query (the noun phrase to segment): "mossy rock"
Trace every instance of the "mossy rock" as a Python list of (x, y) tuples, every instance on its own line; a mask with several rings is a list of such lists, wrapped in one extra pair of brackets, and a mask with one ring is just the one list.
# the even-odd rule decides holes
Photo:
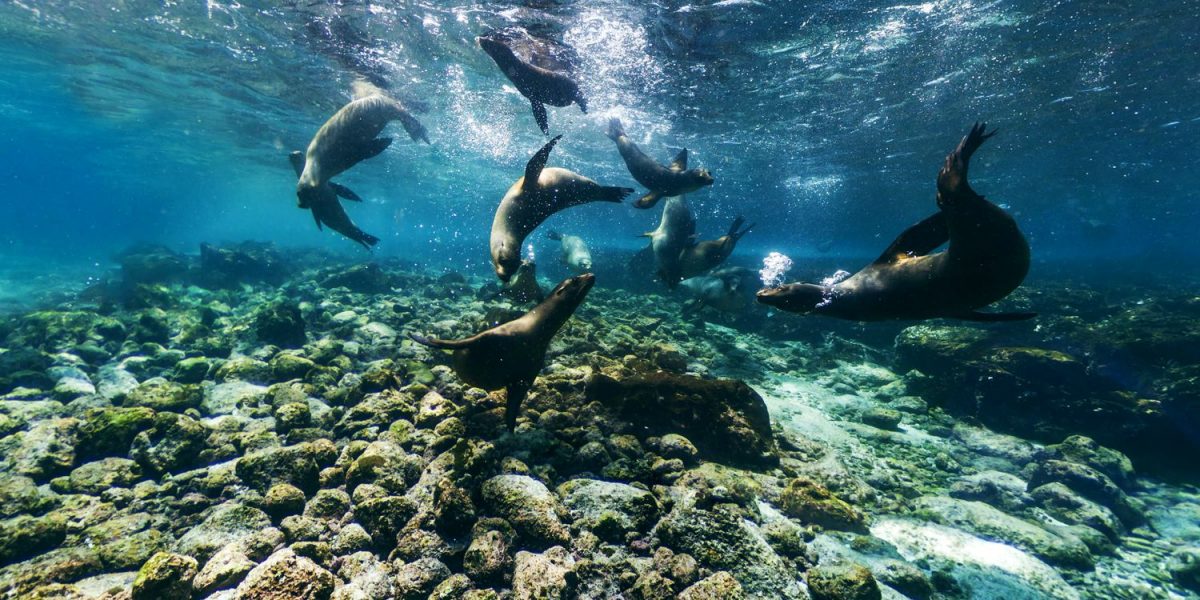
[(829, 565), (821, 565), (808, 570), (805, 577), (813, 600), (881, 600), (882, 593), (871, 572), (864, 566), (857, 564), (836, 564)]
[(66, 518), (53, 513), (42, 517), (23, 515), (0, 521), (0, 564), (13, 563), (44, 552), (57, 546), (64, 540), (67, 530)]
[(293, 348), (299, 348), (306, 343), (305, 326), (299, 307), (294, 302), (282, 301), (272, 303), (260, 309), (255, 318), (254, 330), (259, 340), (282, 347)]
[(145, 381), (126, 395), (125, 406), (140, 406), (150, 408), (159, 411), (167, 411), (181, 413), (187, 409), (199, 407), (203, 397), (202, 391), (198, 386), (190, 384), (179, 384), (160, 377), (156, 377)]
[(818, 525), (825, 528), (849, 531), (860, 533), (867, 533), (866, 520), (862, 513), (836, 496), (825, 487), (809, 479), (797, 478), (792, 480), (780, 495), (780, 507), (783, 513), (804, 523)]
[(131, 600), (190, 600), (192, 593), (192, 581), (198, 571), (196, 559), (190, 557), (166, 552), (159, 552), (150, 558), (140, 569), (132, 587)]
[(132, 441), (138, 433), (151, 427), (154, 422), (155, 411), (147, 407), (137, 406), (133, 407), (116, 407), (97, 409), (87, 412), (80, 426), (76, 454), (83, 461), (110, 456), (124, 456), (129, 452)]

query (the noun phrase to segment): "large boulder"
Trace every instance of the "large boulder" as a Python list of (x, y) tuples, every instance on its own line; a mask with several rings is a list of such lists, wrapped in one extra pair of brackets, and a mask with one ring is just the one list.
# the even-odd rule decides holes
[(780, 495), (780, 507), (784, 513), (806, 524), (812, 524), (831, 529), (837, 529), (867, 534), (866, 520), (863, 514), (852, 506), (839, 498), (819, 483), (805, 478), (792, 479)]
[(556, 496), (542, 482), (525, 475), (506, 474), (494, 477), (484, 482), (482, 488), (483, 508), (493, 514), (507, 520), (524, 540), (536, 546), (545, 547), (555, 544), (569, 544), (569, 533), (559, 517), (564, 511)]
[(274, 553), (262, 563), (249, 572), (236, 590), (235, 597), (244, 600), (326, 600), (331, 596), (337, 583), (337, 579), (333, 574), (319, 566), (309, 558), (297, 555), (288, 547)]
[(231, 501), (212, 508), (201, 523), (187, 531), (175, 544), (175, 551), (195, 558), (200, 561), (208, 561), (218, 550), (231, 543), (248, 540), (261, 531), (271, 527), (272, 523), (268, 515), (259, 509)]
[(192, 580), (197, 572), (197, 561), (190, 557), (164, 552), (160, 552), (151, 557), (141, 568), (132, 586), (132, 600), (189, 600), (192, 595)]
[(652, 493), (627, 484), (586, 479), (575, 479), (562, 484), (557, 490), (575, 523), (607, 539), (623, 535), (629, 532), (644, 532), (657, 518), (660, 506)]
[(661, 436), (672, 433), (681, 434), (693, 442), (704, 458), (718, 462), (757, 466), (770, 466), (778, 463), (778, 452), (772, 433), (767, 407), (759, 394), (742, 381), (724, 379), (710, 380), (664, 372), (637, 374), (620, 380), (601, 374), (590, 377), (586, 389), (587, 399), (612, 407), (622, 419), (637, 424), (637, 432), (647, 436)]

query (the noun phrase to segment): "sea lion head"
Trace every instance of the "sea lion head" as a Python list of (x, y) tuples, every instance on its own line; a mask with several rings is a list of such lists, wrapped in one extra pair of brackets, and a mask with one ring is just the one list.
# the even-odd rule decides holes
[(497, 61), (508, 59), (512, 57), (513, 53), (511, 49), (498, 38), (486, 36), (480, 36), (475, 39), (480, 47), (490, 56)]
[(501, 242), (496, 247), (494, 259), (494, 269), (497, 276), (502, 282), (508, 282), (516, 273), (521, 266), (522, 260), (519, 246), (513, 246), (507, 243)]
[(824, 286), (808, 283), (793, 283), (777, 287), (765, 288), (759, 291), (756, 296), (758, 302), (784, 311), (800, 313), (809, 313), (826, 304), (830, 298), (830, 290)]
[(303, 209), (310, 208), (319, 203), (321, 192), (320, 187), (302, 181), (297, 184), (296, 192), (298, 200), (298, 207)]
[(713, 185), (714, 181), (715, 181), (709, 170), (705, 168), (698, 168), (690, 170), (691, 177), (702, 186), (708, 186)]
[(578, 262), (579, 268), (585, 271), (590, 271), (593, 265), (590, 257), (583, 257)]
[(547, 300), (568, 305), (572, 312), (585, 298), (595, 282), (595, 276), (591, 273), (585, 273), (564, 280), (550, 292)]

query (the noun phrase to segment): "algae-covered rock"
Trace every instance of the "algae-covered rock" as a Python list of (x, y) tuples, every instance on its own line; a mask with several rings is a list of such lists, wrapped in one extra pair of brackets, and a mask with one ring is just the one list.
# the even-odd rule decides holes
[(62, 502), (57, 494), (52, 491), (39, 487), (31, 478), (11, 473), (0, 473), (0, 518), (5, 518), (21, 515), (27, 515), (36, 516), (41, 515), (58, 506)]
[(75, 449), (79, 459), (85, 461), (110, 456), (125, 456), (129, 451), (133, 440), (138, 433), (151, 427), (154, 421), (155, 411), (146, 407), (109, 407), (89, 411), (82, 420), (79, 427), (78, 442)]
[(1062, 483), (1052, 482), (1030, 490), (1030, 495), (1040, 508), (1053, 517), (1067, 524), (1087, 526), (1104, 534), (1113, 542), (1117, 542), (1125, 530), (1117, 516), (1109, 509), (1080, 496)]
[(502, 532), (494, 530), (480, 532), (473, 537), (463, 556), (463, 566), (466, 573), (476, 581), (485, 582), (497, 580), (506, 572), (511, 563), (508, 541)]
[(354, 265), (329, 275), (320, 281), (319, 285), (324, 288), (332, 288), (343, 287), (355, 292), (368, 294), (387, 293), (393, 285), (393, 277), (385, 271), (376, 263), (364, 263), (358, 265)]
[(403, 565), (397, 569), (394, 584), (396, 596), (399, 600), (423, 600), (429, 597), (436, 586), (450, 576), (450, 569), (439, 560), (432, 558), (422, 558)]
[(11, 447), (5, 457), (16, 473), (28, 476), (40, 482), (65, 473), (76, 463), (76, 446), (79, 421), (71, 418), (43, 420), (32, 425), (25, 431), (20, 431), (3, 440), (16, 446)]
[(404, 526), (417, 512), (417, 507), (413, 501), (405, 497), (399, 496), (387, 496), (368, 500), (355, 505), (354, 510), (355, 519), (361, 524), (379, 548), (386, 551), (395, 545), (397, 534)]
[(805, 523), (819, 525), (826, 528), (866, 533), (866, 521), (862, 513), (836, 496), (825, 487), (814, 481), (802, 477), (791, 480), (780, 496), (780, 508), (784, 513)]
[(287, 547), (276, 552), (248, 573), (236, 590), (235, 596), (241, 600), (327, 600), (333, 593), (337, 580), (333, 574), (319, 566), (309, 558), (296, 555), (294, 551)]
[(1082, 464), (1057, 460), (1047, 460), (1040, 463), (1030, 476), (1029, 485), (1031, 489), (1050, 483), (1057, 482), (1110, 509), (1127, 525), (1136, 526), (1144, 522), (1145, 517), (1139, 504), (1126, 495), (1113, 481), (1101, 472)]
[(171, 413), (158, 413), (154, 418), (150, 428), (137, 434), (132, 441), (129, 452), (130, 457), (150, 473), (158, 474), (185, 470), (196, 466), (202, 452), (207, 448), (207, 438), (211, 431), (198, 421), (188, 416)]
[(203, 396), (202, 391), (194, 385), (176, 383), (160, 377), (156, 377), (145, 381), (126, 395), (125, 406), (152, 408), (157, 411), (167, 411), (180, 413), (189, 408), (199, 407)]
[(357, 523), (349, 523), (341, 528), (334, 538), (331, 547), (332, 552), (337, 556), (343, 556), (352, 554), (357, 552), (369, 550), (373, 546), (373, 541), (371, 537), (361, 525)]
[(644, 531), (656, 520), (659, 510), (658, 502), (650, 492), (625, 484), (586, 479), (573, 479), (558, 487), (558, 493), (563, 499), (563, 503), (570, 513), (574, 522), (604, 538), (635, 531)]
[(206, 357), (191, 357), (182, 360), (175, 364), (172, 378), (177, 382), (184, 384), (196, 384), (201, 382), (206, 378), (212, 367), (212, 363)]
[(1002, 510), (1010, 512), (1018, 511), (1030, 505), (1033, 499), (1026, 493), (1027, 485), (1025, 481), (1012, 474), (989, 470), (965, 476), (955, 482), (950, 488), (949, 495), (956, 498), (984, 502)]
[(331, 452), (335, 453), (336, 449), (331, 448), (332, 444), (325, 440), (319, 440), (315, 442), (307, 442), (291, 446), (267, 448), (247, 455), (238, 460), (236, 464), (236, 473), (246, 484), (257, 490), (266, 491), (273, 483), (289, 483), (308, 493), (314, 492), (318, 488), (320, 468), (331, 464), (336, 455), (330, 456)]
[(192, 580), (197, 572), (197, 561), (191, 557), (164, 552), (160, 552), (151, 557), (141, 568), (132, 586), (132, 600), (189, 600), (192, 595)]
[(60, 516), (53, 513), (42, 517), (23, 515), (0, 521), (0, 563), (8, 563), (15, 562), (40, 553), (55, 547), (62, 542), (66, 534), (67, 526), (66, 520)]
[(261, 308), (255, 317), (254, 330), (259, 340), (282, 347), (293, 348), (300, 348), (306, 343), (305, 326), (299, 307), (295, 303), (287, 301), (279, 301), (267, 305)]
[(527, 475), (497, 475), (483, 483), (481, 490), (485, 510), (507, 520), (525, 540), (534, 545), (549, 546), (555, 544), (565, 544), (569, 542), (569, 534), (559, 517), (562, 508), (557, 497), (541, 482)]
[(284, 381), (303, 378), (316, 367), (316, 363), (309, 359), (291, 352), (279, 352), (268, 362), (275, 380)]
[(203, 521), (183, 534), (174, 546), (175, 551), (205, 561), (227, 544), (248, 539), (271, 527), (271, 519), (261, 510), (232, 501), (211, 508)]
[(743, 600), (747, 597), (740, 583), (728, 571), (718, 571), (683, 590), (678, 596), (679, 600)]
[(1069, 534), (1053, 532), (1021, 519), (1011, 516), (983, 503), (936, 496), (926, 496), (916, 501), (916, 514), (927, 520), (971, 532), (982, 537), (1007, 543), (1026, 549), (1051, 564), (1089, 571), (1094, 565), (1094, 560), (1088, 547), (1076, 537)]
[(1188, 546), (1176, 550), (1167, 561), (1166, 568), (1178, 585), (1194, 593), (1200, 594), (1200, 547)]
[(879, 600), (883, 597), (880, 588), (869, 570), (862, 565), (851, 563), (837, 563), (829, 565), (820, 565), (809, 570), (806, 575), (809, 590), (813, 600)]
[(197, 596), (205, 596), (222, 589), (232, 588), (238, 585), (256, 565), (242, 550), (240, 544), (232, 543), (226, 545), (210, 558), (199, 571), (193, 580), (193, 588)]
[(512, 587), (514, 597), (522, 599), (551, 599), (567, 597), (568, 583), (567, 577), (574, 567), (575, 562), (570, 552), (560, 546), (554, 546), (539, 554), (524, 551), (518, 552), (515, 558)]
[(733, 380), (709, 380), (662, 372), (656, 372), (631, 376), (620, 380), (598, 374), (587, 380), (586, 399), (609, 406), (617, 411), (622, 419), (637, 424), (638, 430), (649, 435), (682, 434), (694, 443), (703, 457), (719, 462), (765, 466), (777, 464), (778, 457), (767, 408), (762, 398), (744, 382)]
[(81, 465), (71, 472), (65, 486), (55, 486), (57, 491), (64, 493), (75, 493), (97, 495), (114, 487), (129, 487), (143, 477), (141, 467), (135, 462), (129, 459), (112, 457), (102, 459)]
[(304, 508), (306, 499), (304, 493), (298, 488), (288, 483), (276, 483), (269, 488), (263, 499), (263, 508), (274, 520), (280, 520), (287, 516), (299, 514)]
[(1080, 435), (1072, 435), (1063, 440), (1060, 444), (1048, 446), (1046, 450), (1050, 457), (1065, 461), (1086, 465), (1104, 474), (1125, 491), (1132, 491), (1136, 488), (1135, 473), (1131, 460), (1121, 452), (1101, 446), (1093, 439)]

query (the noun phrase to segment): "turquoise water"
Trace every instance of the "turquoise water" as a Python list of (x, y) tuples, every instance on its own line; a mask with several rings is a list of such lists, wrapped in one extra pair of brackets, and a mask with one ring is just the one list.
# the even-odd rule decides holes
[[(191, 560), (202, 574), (216, 551), (233, 542), (248, 567), (216, 585), (174, 573), (193, 597), (253, 597), (256, 578), (281, 560), (284, 580), (319, 579), (307, 597), (487, 597), (487, 590), (516, 597), (635, 597), (735, 597), (724, 572), (751, 597), (924, 598), (1180, 598), (1200, 595), (1200, 305), (1193, 229), (1199, 224), (1195, 147), (1200, 125), (1200, 2), (940, 1), (906, 4), (755, 0), (628, 2), (35, 2), (0, 2), (0, 562), (0, 589), (14, 597), (98, 597), (116, 587), (140, 597), (174, 597), (132, 583), (158, 550)], [(551, 135), (563, 134), (548, 163), (636, 193), (622, 204), (591, 203), (554, 214), (526, 240), (544, 291), (573, 273), (548, 230), (580, 236), (590, 249), (597, 286), (552, 343), (514, 433), (493, 422), (506, 391), (488, 396), (453, 372), (450, 354), (413, 344), (409, 334), (461, 339), (527, 311), (533, 302), (497, 295), (487, 240), (497, 204), (544, 142), (527, 102), (474, 40), (495, 31), (536, 38), (575, 78), (588, 106), (548, 107)], [(770, 310), (754, 301), (764, 257), (778, 251), (794, 261), (785, 281), (814, 281), (866, 265), (905, 228), (935, 212), (936, 177), (946, 155), (977, 120), (999, 130), (972, 159), (971, 185), (1015, 218), (1032, 251), (1025, 283), (991, 310), (1039, 312), (1030, 322), (983, 324), (951, 320), (854, 322)], [(721, 237), (737, 216), (754, 225), (725, 264), (745, 268), (728, 305), (703, 305), (658, 281), (642, 234), (657, 228), (662, 211), (631, 206), (642, 192), (604, 131), (614, 117), (646, 153), (665, 164), (683, 147), (716, 182), (687, 196), (700, 240)], [(397, 122), (384, 128), (392, 146), (335, 178), (363, 199), (342, 204), (355, 225), (381, 239), (370, 251), (326, 228), (296, 206), (296, 176), (287, 159), (350, 99), (353, 81), (366, 80), (403, 103), (428, 130), (429, 144), (412, 142)], [(757, 431), (776, 457), (767, 467), (733, 459), (705, 427), (639, 413), (589, 387), (602, 374), (626, 383), (661, 371), (681, 378), (670, 390), (725, 377), (747, 382), (769, 419)], [(528, 474), (563, 534), (535, 535), (489, 490)], [(796, 507), (796, 481), (815, 482), (861, 517), (833, 525)], [(244, 464), (302, 444), (318, 456), (302, 482), (284, 466), (261, 477)], [(433, 490), (443, 478), (473, 506), (466, 526), (446, 526)], [(616, 526), (590, 513), (645, 492), (655, 515)], [(471, 568), (470, 548), (502, 530), (504, 563), (487, 575)], [(274, 505), (281, 481), (338, 506), (328, 514)], [(867, 595), (822, 596), (822, 576), (850, 582), (857, 564), (873, 574)], [(413, 503), (392, 532), (369, 517), (375, 495)], [(158, 415), (97, 435), (96, 424), (137, 406)], [(209, 526), (231, 506), (261, 539)], [(272, 337), (271, 320), (295, 308), (300, 337)], [(146, 451), (187, 429), (195, 451)], [(219, 268), (201, 255), (205, 243), (245, 262)], [(348, 524), (362, 523), (372, 544), (336, 543)], [(667, 432), (695, 441), (698, 457), (666, 446)], [(365, 451), (377, 472), (348, 476)], [(602, 495), (579, 478), (623, 484)], [(709, 523), (711, 538), (684, 525)]]

